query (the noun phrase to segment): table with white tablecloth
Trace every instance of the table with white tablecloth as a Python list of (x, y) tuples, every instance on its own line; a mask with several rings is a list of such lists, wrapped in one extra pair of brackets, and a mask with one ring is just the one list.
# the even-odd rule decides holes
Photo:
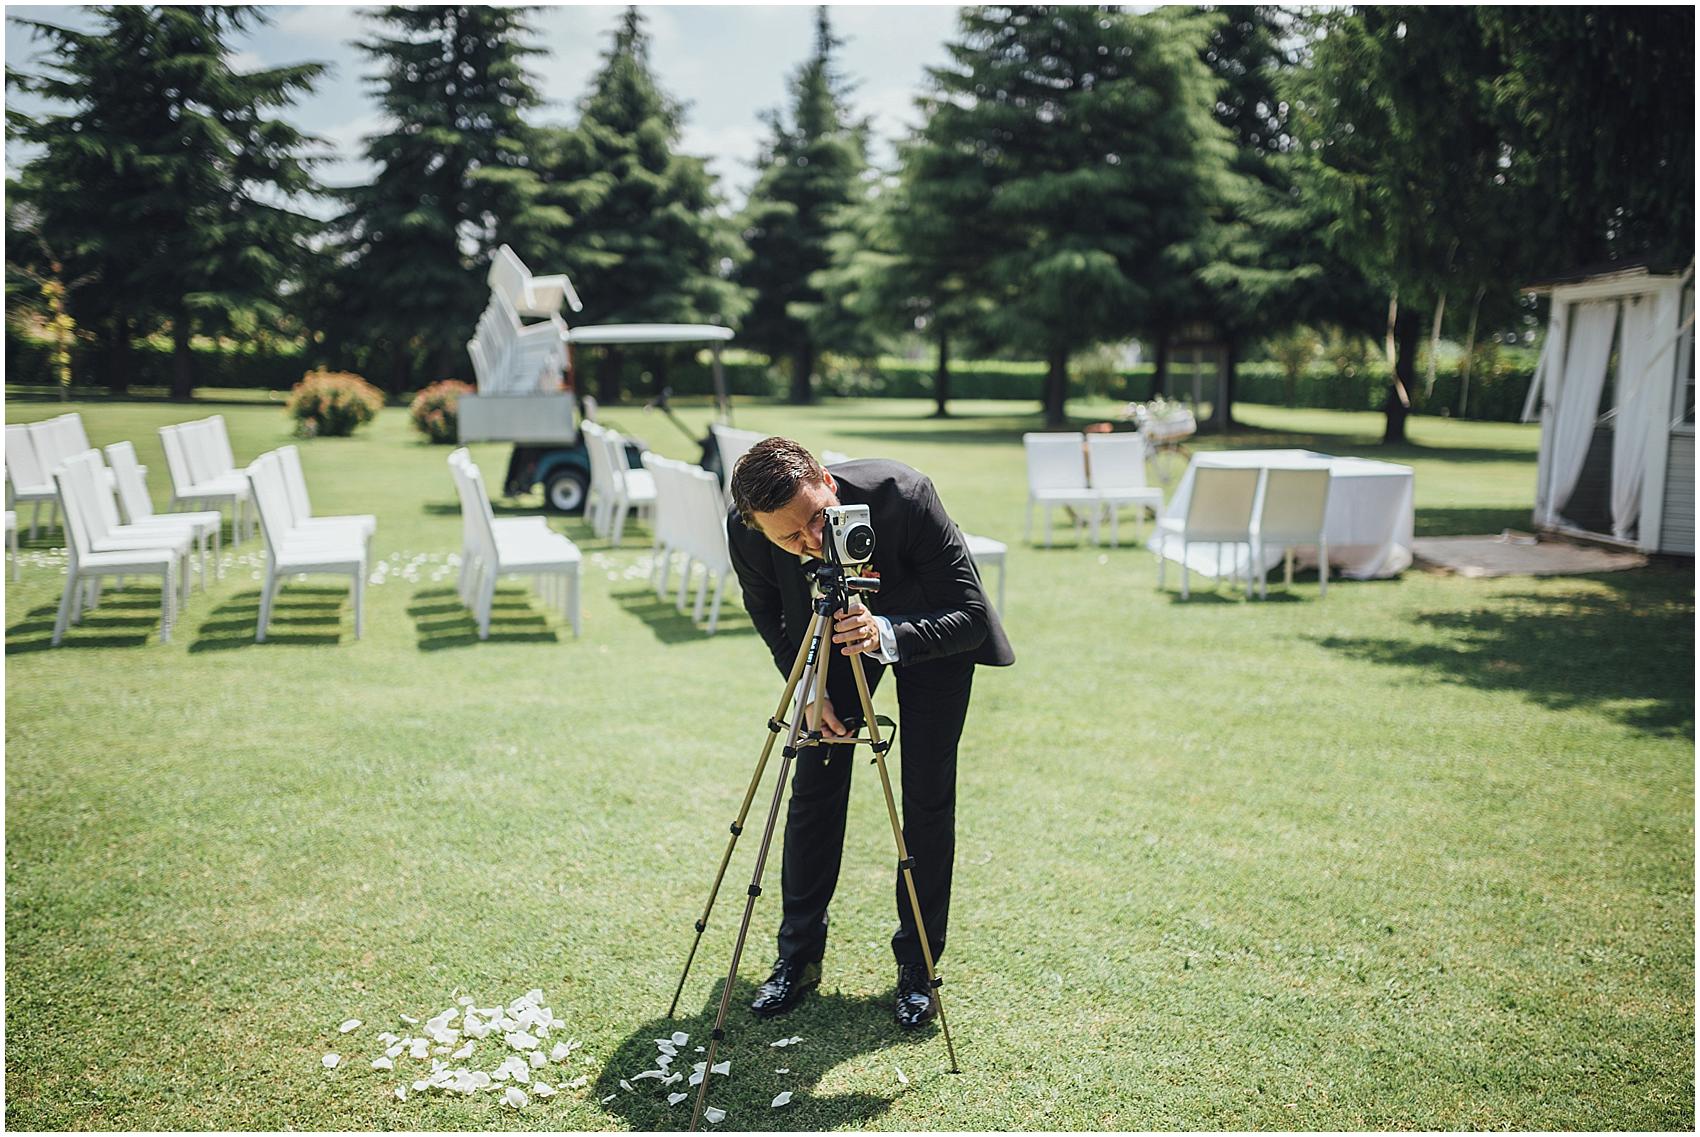
[[(1363, 579), (1394, 577), (1411, 565), (1414, 534), (1414, 471), (1410, 466), (1352, 457), (1338, 457), (1300, 449), (1210, 451), (1195, 454), (1164, 514), (1170, 518), (1184, 518), (1196, 469), (1201, 466), (1267, 469), (1327, 465), (1331, 474), (1325, 528), (1330, 568), (1344, 578)], [(1217, 576), (1214, 546), (1194, 546), (1188, 559), (1194, 569)], [(1299, 565), (1316, 566), (1318, 559), (1316, 546), (1294, 548), (1295, 560)], [(1241, 545), (1233, 566), (1224, 556), (1220, 575), (1243, 569), (1250, 550)], [(1266, 550), (1263, 572), (1282, 562), (1282, 550)], [(1160, 533), (1151, 539), (1152, 549), (1162, 537)]]

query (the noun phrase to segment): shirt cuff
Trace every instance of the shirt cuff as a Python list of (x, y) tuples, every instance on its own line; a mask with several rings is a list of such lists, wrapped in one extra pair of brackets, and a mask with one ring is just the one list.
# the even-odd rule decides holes
[(878, 629), (880, 641), (880, 650), (866, 653), (881, 664), (894, 665), (899, 662), (898, 650), (894, 631), (888, 618), (876, 615), (874, 619)]

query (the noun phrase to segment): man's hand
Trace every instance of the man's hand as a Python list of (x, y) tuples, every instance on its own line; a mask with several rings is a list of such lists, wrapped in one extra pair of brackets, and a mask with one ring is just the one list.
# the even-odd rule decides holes
[(874, 617), (856, 598), (852, 598), (847, 609), (842, 609), (834, 614), (834, 643), (843, 645), (842, 651), (846, 656), (878, 651), (881, 645), (878, 624)]
[(814, 710), (815, 704), (812, 700), (807, 704), (808, 718), (812, 729), (819, 727), (824, 738), (843, 738), (850, 737), (852, 733), (836, 715), (830, 698), (823, 698), (822, 703), (822, 714), (820, 723), (815, 723)]

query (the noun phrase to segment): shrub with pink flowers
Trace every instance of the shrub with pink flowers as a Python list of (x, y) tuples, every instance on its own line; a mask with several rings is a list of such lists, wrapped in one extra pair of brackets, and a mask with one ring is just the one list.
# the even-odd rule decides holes
[(322, 371), (308, 372), (292, 389), (286, 404), (287, 411), (296, 421), (296, 434), (305, 438), (320, 436), (350, 436), (356, 428), (373, 420), (384, 405), (383, 393), (357, 374)]
[(476, 389), (473, 385), (454, 379), (447, 379), (432, 384), (419, 391), (410, 405), (409, 412), (413, 425), (433, 443), (444, 444), (455, 443), (458, 439), (458, 400), (464, 394), (473, 394)]

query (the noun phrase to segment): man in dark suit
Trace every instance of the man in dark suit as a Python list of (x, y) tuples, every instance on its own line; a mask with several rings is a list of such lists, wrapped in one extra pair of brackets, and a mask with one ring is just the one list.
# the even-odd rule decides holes
[[(860, 654), (871, 690), (889, 667), (894, 673), (903, 735), (900, 744), (903, 833), (934, 961), (945, 945), (954, 849), (956, 761), (976, 664), (1010, 666), (1015, 658), (956, 525), (949, 519), (929, 479), (902, 463), (884, 460), (848, 461), (825, 470), (800, 443), (774, 436), (757, 444), (739, 462), (730, 483), (735, 507), (727, 521), (731, 559), (740, 580), (744, 604), (782, 676), (789, 676), (812, 613), (806, 565), (821, 557), (825, 507), (866, 504), (877, 537), (871, 566), (881, 585), (865, 602), (834, 613), (832, 641), (841, 653), (827, 669), (827, 702), (820, 727), (825, 737), (848, 737), (860, 726), (860, 702), (846, 656)], [(827, 932), (827, 911), (839, 875), (853, 757), (852, 747), (826, 744), (799, 749), (786, 824), (778, 960), (751, 1007), (764, 1018), (789, 1012), (819, 982)], [(898, 927), (891, 944), (899, 966), (895, 1012), (899, 1026), (911, 1030), (936, 1018), (937, 1009), (901, 871), (896, 886)]]

